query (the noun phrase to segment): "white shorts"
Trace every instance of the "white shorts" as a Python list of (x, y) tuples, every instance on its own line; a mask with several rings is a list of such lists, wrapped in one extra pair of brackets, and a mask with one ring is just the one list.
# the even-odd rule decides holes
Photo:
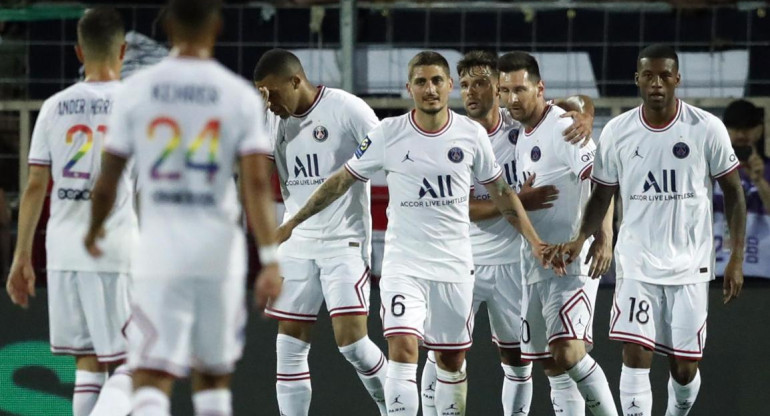
[(577, 275), (549, 279), (526, 286), (522, 302), (525, 318), (522, 322), (522, 358), (530, 360), (538, 360), (552, 357), (548, 346), (551, 342), (562, 339), (575, 340), (584, 340), (589, 350), (593, 341), (593, 332), (592, 328), (594, 308), (599, 280)]
[(370, 272), (360, 255), (351, 254), (321, 259), (303, 259), (291, 257), (281, 257), (280, 262), (281, 273), (284, 279), (281, 293), (276, 299), (272, 300), (266, 309), (266, 315), (281, 320), (286, 320), (315, 322), (322, 304), (325, 300), (330, 316), (351, 315), (367, 315), (369, 310), (370, 282)]
[(233, 372), (235, 362), (241, 357), (245, 336), (245, 327), (247, 316), (245, 304), (245, 279), (229, 278), (218, 280), (191, 279), (135, 279), (132, 288), (131, 318), (125, 332), (129, 345), (129, 366), (133, 369), (145, 369), (162, 371), (178, 377), (186, 377), (191, 367), (202, 373), (214, 375), (224, 375)]
[(701, 359), (706, 340), (709, 282), (680, 285), (658, 285), (630, 279), (619, 279), (616, 284), (611, 320), (610, 339), (638, 344), (662, 354), (679, 358), (697, 360)]
[(520, 348), (521, 330), (522, 275), (520, 262), (500, 265), (475, 265), (475, 280), (473, 298), (473, 310), (475, 316), (481, 304), (486, 302), (493, 342), (500, 348)]
[(51, 350), (54, 354), (79, 355), (96, 355), (99, 361), (105, 363), (121, 361), (126, 358), (126, 341), (120, 333), (129, 316), (128, 275), (119, 273), (100, 272), (48, 271), (48, 296)]
[(432, 350), (468, 350), (472, 343), (473, 319), (472, 305), (473, 293), (473, 282), (461, 283), (440, 282), (411, 277), (388, 276), (381, 279), (380, 288), (382, 303), (382, 318), (385, 338), (400, 335), (413, 335), (422, 340), (423, 346)]

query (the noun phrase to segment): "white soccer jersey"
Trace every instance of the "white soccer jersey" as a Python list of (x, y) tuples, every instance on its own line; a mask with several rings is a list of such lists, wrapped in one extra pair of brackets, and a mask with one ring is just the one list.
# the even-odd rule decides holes
[[(286, 209), (284, 220), (291, 218), (302, 208), (315, 190), (329, 177), (345, 164), (363, 139), (380, 122), (373, 110), (361, 99), (342, 90), (320, 87), (313, 105), (304, 113), (280, 120), (275, 138), (274, 155), (281, 185), (281, 190)], [(290, 239), (281, 246), (281, 253), (295, 257), (312, 259), (335, 256), (350, 251), (351, 247), (360, 247), (362, 254), (368, 261), (370, 250), (371, 224), (370, 199), (370, 185), (366, 183), (356, 183), (345, 194), (323, 210), (301, 224), (294, 230)]]
[(120, 180), (114, 207), (104, 226), (107, 231), (107, 237), (99, 243), (105, 254), (97, 260), (89, 255), (81, 242), (88, 230), (90, 214), (90, 192), (99, 174), (108, 119), (114, 105), (113, 95), (120, 85), (119, 81), (108, 82), (80, 82), (58, 93), (45, 101), (41, 109), (34, 129), (29, 156), (29, 164), (50, 166), (53, 187), (50, 198), (51, 204), (46, 236), (47, 269), (66, 271), (111, 272), (127, 273), (130, 268), (130, 251), (136, 234), (137, 222), (133, 207), (133, 187), (128, 168)]
[(492, 182), (503, 174), (495, 159), (489, 139), (481, 125), (464, 116), (449, 111), (447, 124), (436, 132), (423, 131), (415, 124), (413, 111), (404, 115), (385, 119), (362, 142), (351, 159), (345, 166), (356, 178), (365, 181), (379, 170), (385, 170), (389, 190), (388, 225), (386, 232), (383, 265), (383, 276), (406, 276), (446, 282), (466, 282), (473, 279), (473, 267), (469, 233), (470, 224), (468, 202), (473, 175), (483, 184)]
[[(520, 261), (521, 235), (508, 221), (505, 217), (499, 217), (471, 223), (470, 233), (474, 260), (474, 265), (495, 265), (506, 264)], [(500, 120), (498, 124), (488, 135), (496, 159), (503, 169), (505, 179), (513, 189), (517, 189), (518, 185), (515, 156), (514, 152), (521, 127), (520, 123), (514, 120), (506, 109), (499, 108)], [(473, 188), (473, 198), (477, 200), (489, 200), (489, 194), (484, 186), (476, 181)]]
[[(596, 147), (592, 140), (584, 147), (576, 146), (564, 141), (562, 132), (573, 123), (571, 119), (559, 117), (566, 111), (549, 103), (540, 122), (530, 131), (525, 131), (519, 136), (516, 151), (517, 175), (521, 186), (530, 175), (536, 174), (534, 186), (554, 185), (558, 190), (559, 194), (552, 207), (528, 213), (531, 222), (543, 241), (549, 243), (558, 243), (570, 240), (579, 229), (582, 217), (583, 209), (590, 195), (590, 181), (584, 180), (588, 178), (593, 162)], [(528, 284), (534, 283), (556, 277), (553, 269), (544, 269), (528, 252), (532, 249), (525, 240), (522, 245), (522, 268)], [(583, 252), (567, 269), (567, 275), (586, 275), (589, 267), (582, 261), (590, 244), (586, 243)]]
[(658, 128), (649, 125), (644, 119), (641, 106), (612, 119), (602, 131), (593, 178), (598, 184), (619, 185), (623, 209), (623, 218), (615, 251), (618, 278), (628, 278), (656, 284), (680, 285), (713, 280), (712, 225), (712, 179), (723, 176), (737, 168), (739, 163), (733, 151), (726, 128), (718, 117), (678, 100), (676, 117), (665, 126)]
[(239, 208), (234, 179), (234, 168), (239, 156), (256, 153), (270, 153), (269, 141), (264, 128), (264, 104), (252, 86), (213, 60), (170, 57), (158, 64), (132, 76), (119, 92), (111, 120), (107, 151), (119, 155), (135, 157), (140, 184), (140, 238), (133, 264), (134, 278), (186, 278), (191, 277), (217, 279), (246, 276), (246, 248), (244, 232), (238, 225)]

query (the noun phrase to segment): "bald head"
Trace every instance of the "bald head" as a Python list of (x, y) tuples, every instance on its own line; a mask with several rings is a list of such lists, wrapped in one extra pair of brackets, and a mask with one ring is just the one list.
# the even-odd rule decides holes
[(256, 84), (271, 75), (280, 78), (284, 78), (297, 75), (304, 78), (304, 70), (297, 56), (287, 50), (281, 49), (273, 49), (263, 54), (256, 65), (253, 76), (253, 80)]
[(83, 54), (83, 59), (94, 61), (106, 61), (115, 59), (119, 59), (121, 52), (121, 47), (124, 43), (125, 30), (123, 20), (119, 14), (114, 8), (108, 7), (96, 7), (87, 10), (78, 22), (77, 28), (78, 42)]

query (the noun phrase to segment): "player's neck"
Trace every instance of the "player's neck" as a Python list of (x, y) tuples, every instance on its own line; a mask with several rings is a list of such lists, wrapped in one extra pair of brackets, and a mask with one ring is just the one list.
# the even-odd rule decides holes
[(206, 42), (179, 41), (181, 42), (175, 42), (173, 47), (169, 54), (172, 57), (178, 57), (200, 59), (206, 60), (207, 59), (211, 59), (213, 55), (213, 44), (210, 45)]
[(300, 99), (296, 110), (296, 114), (304, 114), (312, 107), (316, 100), (317, 96), (320, 92), (318, 87), (309, 82), (302, 82), (300, 85)]
[(480, 118), (471, 118), (476, 121), (482, 125), (489, 134), (497, 127), (500, 122), (500, 114), (498, 110), (498, 106), (496, 104), (487, 114)]
[(669, 105), (659, 110), (651, 108), (646, 105), (642, 106), (644, 121), (649, 125), (653, 127), (665, 126), (669, 124), (676, 116), (678, 108), (678, 99), (675, 98)]
[(120, 75), (121, 64), (110, 64), (101, 62), (97, 63), (87, 63), (84, 64), (85, 76), (84, 82), (107, 82), (120, 80)]
[(424, 131), (431, 132), (435, 132), (440, 130), (447, 124), (449, 116), (448, 108), (444, 108), (435, 113), (427, 113), (418, 109), (413, 110), (414, 120), (418, 127)]
[(548, 105), (544, 99), (538, 97), (536, 104), (536, 106), (532, 113), (532, 117), (528, 120), (522, 122), (522, 126), (523, 125), (527, 131), (534, 129), (541, 121), (545, 116), (546, 110)]

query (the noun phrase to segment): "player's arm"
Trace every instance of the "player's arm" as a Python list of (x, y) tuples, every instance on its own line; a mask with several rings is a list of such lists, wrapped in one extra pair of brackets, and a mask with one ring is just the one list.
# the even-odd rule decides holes
[(347, 192), (350, 187), (358, 180), (343, 166), (323, 183), (320, 187), (316, 189), (302, 208), (291, 218), (278, 228), (278, 237), (280, 242), (286, 241), (291, 236), (292, 230), (309, 218), (321, 211)]
[[(612, 214), (611, 209), (613, 202), (613, 197), (617, 189), (617, 185), (611, 186), (596, 183), (585, 209), (580, 229), (577, 236), (571, 241), (561, 245), (555, 252), (558, 256), (567, 255), (566, 264), (571, 264), (580, 253), (584, 243), (589, 236), (594, 235), (603, 229), (607, 229), (611, 230), (612, 225)], [(611, 245), (611, 231), (610, 232), (609, 244)]]
[[(555, 186), (549, 185), (537, 187), (533, 187), (534, 181), (536, 175), (532, 174), (525, 182), (517, 195), (522, 205), (526, 211), (533, 211), (553, 207), (552, 202), (558, 198), (559, 191)], [(500, 217), (501, 213), (497, 206), (493, 201), (487, 200), (486, 201), (470, 199), (470, 219), (475, 222), (488, 219)]]
[(35, 232), (43, 206), (50, 178), (50, 166), (30, 165), (28, 183), (22, 196), (19, 211), (17, 239), (12, 266), (8, 278), (6, 288), (12, 302), (23, 307), (28, 307), (28, 296), (35, 296), (35, 276), (31, 258)]
[(594, 279), (599, 278), (608, 270), (611, 264), (613, 253), (612, 247), (613, 237), (614, 198), (611, 198), (610, 202), (600, 226), (598, 230), (592, 234), (594, 238), (593, 242), (586, 257), (585, 263), (591, 262), (589, 270), (589, 276)]
[(581, 146), (585, 146), (591, 138), (592, 134), (595, 111), (593, 102), (590, 97), (583, 95), (576, 95), (565, 98), (553, 100), (554, 104), (567, 112), (560, 117), (564, 118), (571, 117), (573, 120), (573, 124), (562, 132), (564, 139), (572, 144), (577, 144), (582, 142)]
[(493, 202), (501, 213), (508, 221), (512, 225), (526, 238), (531, 245), (536, 258), (542, 261), (543, 256), (543, 252), (546, 246), (540, 238), (532, 225), (520, 200), (504, 179), (501, 176), (492, 182), (485, 185)]
[(113, 208), (120, 179), (127, 162), (127, 158), (108, 152), (104, 152), (102, 157), (101, 168), (101, 172), (97, 180), (91, 193), (91, 222), (84, 242), (87, 250), (91, 256), (98, 257), (103, 254), (96, 244), (97, 239), (103, 238), (104, 234), (103, 225), (112, 209)]
[(724, 195), (724, 210), (730, 235), (731, 251), (730, 258), (724, 272), (724, 285), (723, 290), (724, 302), (727, 303), (739, 296), (743, 283), (743, 273), (742, 268), (744, 256), (744, 248), (746, 221), (746, 203), (743, 189), (738, 171), (735, 170), (717, 179)]

